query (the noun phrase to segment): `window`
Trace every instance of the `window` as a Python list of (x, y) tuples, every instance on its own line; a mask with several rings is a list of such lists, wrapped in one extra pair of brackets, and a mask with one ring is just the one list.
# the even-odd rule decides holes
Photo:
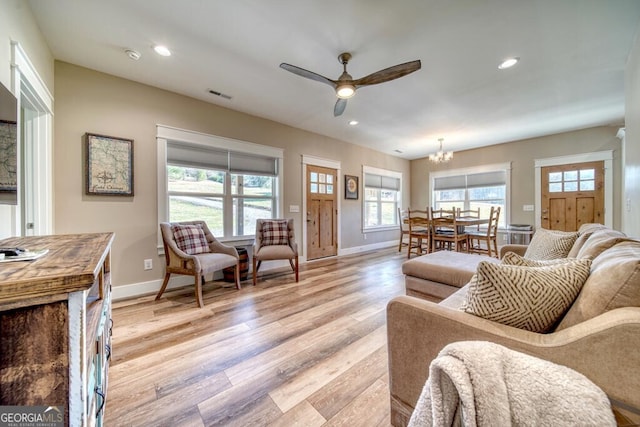
[(402, 174), (398, 172), (389, 171), (365, 166), (363, 170), (364, 174), (364, 229), (375, 229), (393, 227), (397, 226), (399, 220), (397, 217), (398, 207), (401, 206), (401, 182)]
[(595, 191), (595, 169), (591, 168), (586, 169), (574, 170), (559, 172), (552, 172), (548, 174), (549, 186), (549, 192), (565, 192), (588, 191)]
[(494, 165), (478, 168), (444, 172), (445, 173), (432, 173), (430, 177), (432, 182), (432, 204), (435, 209), (445, 209), (449, 210), (457, 208), (464, 210), (475, 210), (480, 208), (481, 217), (489, 217), (491, 206), (501, 206), (501, 212), (499, 220), (499, 226), (504, 228), (507, 222), (507, 210), (508, 187), (510, 172), (510, 165)]
[[(159, 179), (165, 178), (166, 186), (163, 192), (159, 183), (159, 221), (171, 221), (204, 220), (217, 238), (226, 240), (254, 235), (256, 218), (276, 218), (280, 209), (279, 190), (282, 150), (269, 147), (205, 135), (192, 133), (169, 128), (163, 128), (172, 138), (158, 138), (159, 144), (158, 162), (160, 170)], [(187, 142), (180, 140), (175, 136), (184, 138)]]

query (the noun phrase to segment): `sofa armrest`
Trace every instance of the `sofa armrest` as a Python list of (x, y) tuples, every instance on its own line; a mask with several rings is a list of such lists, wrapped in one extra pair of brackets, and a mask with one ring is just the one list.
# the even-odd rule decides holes
[(527, 249), (528, 245), (514, 244), (508, 244), (500, 247), (499, 252), (499, 258), (502, 259), (504, 255), (508, 252), (513, 252), (517, 254), (517, 255), (524, 256), (525, 253)]
[[(393, 299), (387, 306), (387, 323), (390, 389), (392, 412), (391, 420), (394, 425), (404, 425), (408, 420), (428, 376), (429, 365), (443, 347), (452, 342), (468, 340), (480, 340), (492, 342), (569, 367), (583, 374), (606, 392), (610, 398), (634, 408), (640, 408), (640, 353), (640, 307), (630, 307), (613, 310), (577, 325), (551, 334), (539, 334), (500, 324), (417, 298), (401, 296)], [(398, 413), (398, 407), (404, 408), (403, 414)]]

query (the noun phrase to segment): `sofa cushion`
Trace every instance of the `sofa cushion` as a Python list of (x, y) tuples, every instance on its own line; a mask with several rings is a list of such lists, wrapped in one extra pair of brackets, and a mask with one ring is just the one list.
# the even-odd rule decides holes
[(595, 231), (596, 231), (608, 228), (602, 224), (598, 223), (587, 223), (580, 226), (578, 230), (578, 237), (572, 247), (567, 256), (569, 258), (577, 258), (579, 252), (587, 241)]
[(511, 326), (535, 332), (547, 332), (554, 326), (574, 301), (590, 272), (591, 259), (582, 259), (556, 265), (541, 267), (531, 267), (481, 262), (478, 266), (477, 272), (470, 282), (466, 298), (460, 309), (470, 314)]
[(576, 258), (563, 258), (548, 260), (534, 260), (526, 258), (517, 254), (513, 252), (507, 252), (501, 260), (502, 264), (532, 267), (540, 267), (549, 266), (567, 263), (572, 261)]
[(557, 330), (563, 329), (577, 324), (610, 310), (617, 308), (631, 306), (640, 307), (640, 241), (630, 240), (618, 244), (600, 254), (592, 263), (591, 272), (575, 302), (559, 324)]
[(578, 235), (577, 232), (568, 232), (539, 228), (535, 233), (525, 253), (524, 257), (531, 259), (538, 260), (566, 258), (574, 243)]
[(578, 252), (576, 258), (589, 258), (594, 259), (606, 250), (621, 242), (634, 239), (629, 239), (625, 234), (619, 231), (611, 229), (603, 229), (594, 231), (582, 247)]
[(190, 255), (210, 252), (209, 246), (203, 229), (201, 225), (197, 224), (192, 225), (188, 224), (174, 224), (172, 227), (172, 231), (177, 245), (181, 250)]

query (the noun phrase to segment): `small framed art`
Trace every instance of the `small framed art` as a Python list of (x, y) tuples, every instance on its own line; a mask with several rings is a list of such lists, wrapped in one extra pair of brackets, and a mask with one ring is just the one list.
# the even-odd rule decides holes
[(358, 177), (351, 175), (345, 175), (345, 199), (358, 199), (358, 188), (359, 190), (358, 181)]
[(133, 156), (133, 140), (88, 133), (85, 136), (86, 165), (86, 195), (93, 195), (134, 196)]

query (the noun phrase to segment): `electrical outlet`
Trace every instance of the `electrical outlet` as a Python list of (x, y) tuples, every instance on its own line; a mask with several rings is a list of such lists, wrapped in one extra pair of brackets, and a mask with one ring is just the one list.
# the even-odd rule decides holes
[(144, 270), (151, 270), (153, 267), (153, 263), (152, 259), (145, 259), (144, 262)]

